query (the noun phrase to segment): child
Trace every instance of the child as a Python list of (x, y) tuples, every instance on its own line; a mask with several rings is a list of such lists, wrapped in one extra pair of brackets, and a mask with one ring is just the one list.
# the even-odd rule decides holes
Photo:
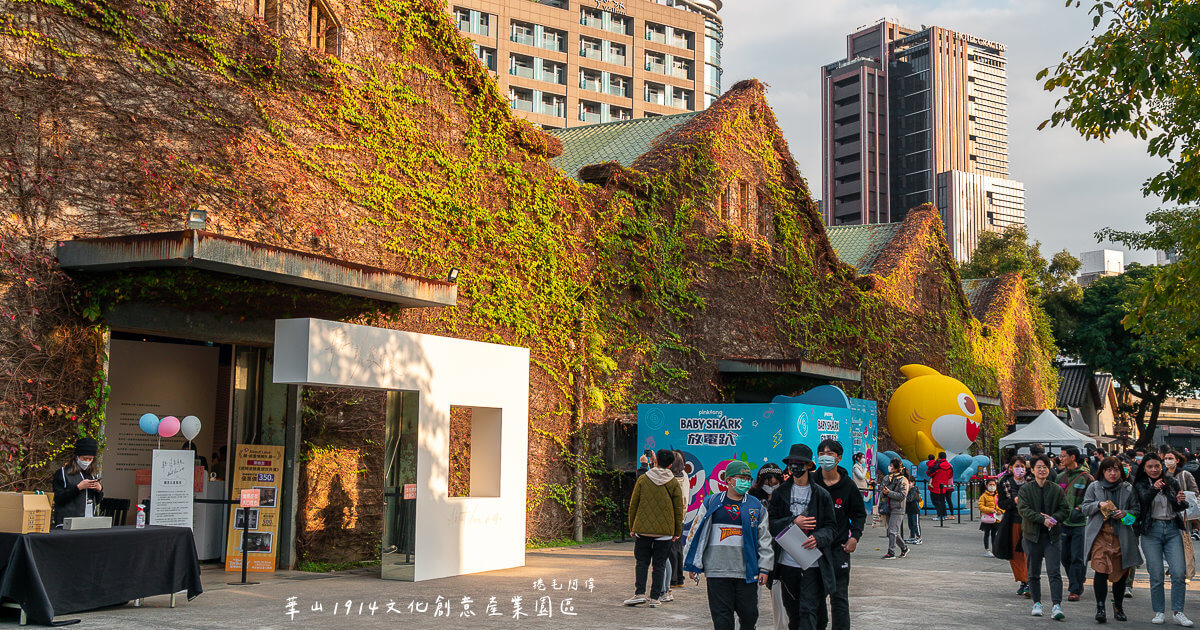
[(1003, 512), (998, 506), (997, 497), (997, 486), (995, 480), (987, 480), (985, 492), (980, 495), (978, 505), (981, 515), (981, 522), (980, 529), (984, 534), (985, 557), (995, 557), (991, 550), (994, 545), (996, 535)]

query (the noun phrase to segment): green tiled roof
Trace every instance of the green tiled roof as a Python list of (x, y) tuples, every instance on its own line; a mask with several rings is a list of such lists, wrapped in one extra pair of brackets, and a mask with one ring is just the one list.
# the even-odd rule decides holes
[(577, 179), (580, 169), (589, 165), (615, 161), (625, 168), (631, 167), (636, 159), (652, 149), (660, 138), (696, 116), (699, 112), (688, 113), (622, 121), (547, 131), (551, 135), (560, 139), (563, 144), (563, 154), (551, 160), (551, 164)]
[(968, 299), (969, 303), (974, 306), (997, 282), (999, 278), (983, 278), (981, 279), (965, 279), (961, 281), (962, 290)]
[(827, 227), (826, 230), (832, 245), (841, 261), (855, 267), (859, 274), (868, 274), (881, 253), (899, 231), (902, 223), (837, 226)]

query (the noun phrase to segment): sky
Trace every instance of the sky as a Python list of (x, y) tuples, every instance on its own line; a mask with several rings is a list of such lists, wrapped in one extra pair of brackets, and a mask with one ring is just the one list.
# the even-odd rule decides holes
[[(1102, 228), (1143, 229), (1145, 213), (1160, 206), (1160, 199), (1143, 197), (1141, 190), (1146, 179), (1167, 167), (1166, 163), (1145, 153), (1145, 143), (1123, 136), (1105, 142), (1085, 141), (1071, 128), (1037, 130), (1037, 126), (1051, 115), (1057, 95), (1045, 91), (1034, 78), (1039, 69), (1056, 64), (1064, 52), (1075, 50), (1089, 41), (1092, 21), (1085, 8), (1066, 8), (1061, 0), (909, 0), (901, 3), (872, 0), (725, 0), (721, 14), (725, 28), (722, 89), (746, 78), (757, 78), (770, 86), (767, 95), (801, 170), (818, 199), (820, 194), (820, 66), (845, 58), (846, 35), (885, 16), (908, 26), (935, 25), (1005, 44), (1007, 58), (1010, 178), (1024, 182), (1026, 193), (1026, 220), (1031, 236), (1042, 243), (1042, 252), (1047, 258), (1064, 248), (1073, 254), (1102, 248), (1125, 250), (1120, 244), (1098, 243), (1093, 234)], [(1154, 263), (1154, 252), (1129, 252), (1125, 262)]]

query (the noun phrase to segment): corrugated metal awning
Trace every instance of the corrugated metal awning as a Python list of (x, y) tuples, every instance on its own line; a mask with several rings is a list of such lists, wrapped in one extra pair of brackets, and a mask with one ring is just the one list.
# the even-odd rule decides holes
[(56, 255), (62, 268), (75, 271), (98, 272), (153, 268), (188, 267), (366, 298), (411, 307), (455, 306), (458, 290), (454, 283), (424, 278), (296, 250), (287, 249), (200, 230), (182, 231), (62, 241), (57, 244)]

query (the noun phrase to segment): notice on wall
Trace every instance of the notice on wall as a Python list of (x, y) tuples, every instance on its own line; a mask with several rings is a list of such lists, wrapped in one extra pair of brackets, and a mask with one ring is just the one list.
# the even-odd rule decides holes
[(194, 463), (194, 453), (190, 450), (175, 450), (155, 449), (152, 454), (151, 485), (150, 524), (191, 528), (193, 524), (193, 500), (195, 468)]
[(242, 567), (243, 526), (247, 526), (246, 544), (247, 572), (271, 572), (275, 571), (279, 507), (279, 493), (281, 488), (284, 450), (284, 446), (238, 445), (234, 452), (235, 456), (230, 495), (232, 499), (240, 499), (242, 490), (258, 489), (259, 495), (258, 507), (245, 507), (231, 506), (225, 571), (240, 571)]

